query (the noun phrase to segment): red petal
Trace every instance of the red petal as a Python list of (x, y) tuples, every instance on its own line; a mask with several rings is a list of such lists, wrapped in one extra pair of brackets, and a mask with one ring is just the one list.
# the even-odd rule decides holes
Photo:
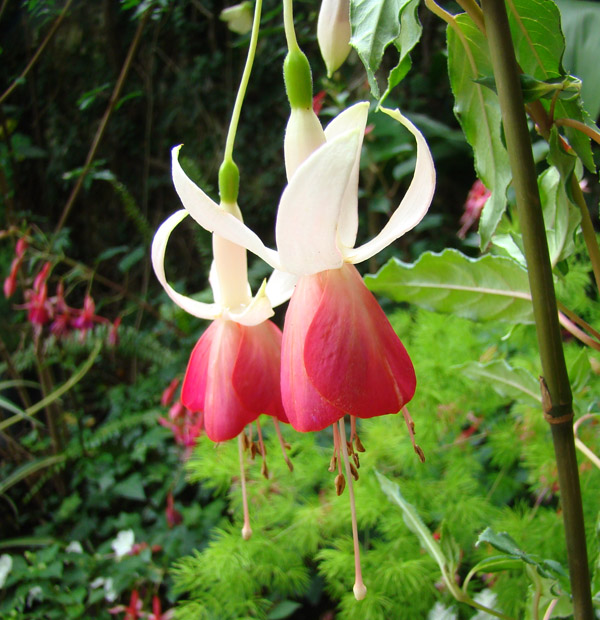
[(244, 426), (255, 420), (262, 412), (277, 416), (281, 421), (287, 421), (281, 402), (279, 387), (280, 349), (280, 332), (273, 323), (267, 322), (251, 327), (241, 325), (232, 321), (215, 320), (198, 342), (192, 353), (182, 388), (181, 400), (188, 409), (204, 412), (204, 424), (206, 433), (211, 440), (218, 442), (233, 438), (241, 432)]
[(341, 268), (302, 278), (297, 287), (301, 294), (297, 301), (295, 292), (288, 311), (296, 325), (290, 329), (288, 338), (288, 321), (286, 317), (282, 358), (282, 388), (286, 410), (293, 426), (299, 430), (321, 430), (346, 414), (364, 418), (398, 412), (414, 395), (416, 380), (412, 364), (405, 349), (373, 295), (368, 291), (356, 269), (347, 263)]
[(233, 386), (242, 402), (246, 403), (251, 410), (277, 417), (281, 421), (287, 423), (288, 419), (282, 406), (280, 386), (281, 349), (282, 332), (272, 321), (266, 321), (258, 325), (243, 328), (243, 334), (238, 357), (232, 379)]

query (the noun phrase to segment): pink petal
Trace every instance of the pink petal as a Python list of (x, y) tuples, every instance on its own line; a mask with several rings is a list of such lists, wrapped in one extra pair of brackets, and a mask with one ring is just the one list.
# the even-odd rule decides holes
[(282, 351), (282, 392), (284, 405), (292, 426), (301, 431), (321, 430), (346, 414), (364, 418), (398, 412), (414, 395), (416, 380), (412, 363), (406, 351), (374, 297), (366, 288), (356, 269), (347, 263), (341, 268), (301, 278), (291, 301), (286, 318)]
[(258, 325), (244, 329), (238, 357), (232, 379), (232, 383), (240, 399), (244, 402), (254, 411), (274, 416), (284, 423), (288, 422), (281, 400), (280, 382), (281, 348), (282, 334), (280, 329), (270, 321), (266, 321)]
[(245, 326), (232, 321), (219, 319), (213, 322), (198, 342), (192, 353), (182, 388), (181, 400), (188, 409), (204, 412), (204, 424), (207, 436), (213, 441), (220, 442), (236, 437), (245, 426), (253, 421), (262, 413), (274, 415), (283, 421), (287, 421), (281, 402), (279, 389), (280, 343), (281, 336), (277, 327), (268, 321), (255, 326)]

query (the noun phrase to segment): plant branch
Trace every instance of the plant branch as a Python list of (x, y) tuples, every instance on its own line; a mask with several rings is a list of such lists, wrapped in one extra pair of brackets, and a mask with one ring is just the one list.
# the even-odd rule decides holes
[(572, 423), (572, 396), (563, 352), (550, 262), (531, 145), (520, 83), (519, 73), (504, 0), (481, 0), (491, 58), (499, 99), (513, 179), (527, 265), (541, 361), (544, 377), (542, 381), (545, 406), (546, 417), (551, 424), (560, 487), (575, 620), (592, 620), (593, 615), (582, 503)]
[(64, 208), (54, 233), (56, 235), (63, 227), (67, 218), (70, 213), (83, 185), (84, 180), (88, 174), (111, 115), (119, 98), (126, 79), (132, 64), (133, 58), (140, 42), (142, 33), (149, 17), (150, 11), (146, 11), (140, 21), (132, 42), (129, 48), (127, 55), (105, 111), (95, 135), (82, 170)]
[[(73, 0), (68, 0), (54, 23), (32, 58), (19, 76), (13, 82), (9, 87), (0, 97), (0, 104), (2, 104), (12, 93), (19, 85), (23, 83), (27, 75), (36, 63), (63, 21), (67, 14)], [(0, 15), (4, 10), (6, 2), (0, 11)]]

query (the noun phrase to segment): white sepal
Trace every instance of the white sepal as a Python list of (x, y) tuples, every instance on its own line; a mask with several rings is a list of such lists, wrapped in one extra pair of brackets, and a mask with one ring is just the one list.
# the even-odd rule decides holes
[(299, 167), (284, 191), (279, 206), (276, 225), (276, 236), (280, 259), (286, 271), (300, 276), (341, 267), (344, 261), (337, 244), (337, 231), (340, 211), (362, 138), (360, 131), (352, 130), (323, 145), (316, 151)]
[(284, 303), (289, 300), (295, 288), (298, 278), (296, 275), (277, 270), (274, 270), (268, 280), (266, 286), (266, 293), (271, 303), (272, 307), (276, 307)]
[(243, 325), (250, 326), (258, 325), (268, 319), (274, 314), (270, 300), (267, 296), (266, 291), (266, 280), (264, 280), (257, 294), (252, 299), (250, 303), (247, 307), (233, 311), (227, 308), (223, 309), (222, 317), (236, 322)]
[(233, 215), (221, 208), (211, 199), (185, 174), (178, 161), (180, 146), (172, 149), (172, 174), (175, 188), (185, 208), (195, 221), (208, 231), (213, 232), (224, 238), (253, 252), (274, 268), (281, 268), (277, 252), (265, 246), (258, 236)]
[(349, 262), (358, 263), (367, 260), (417, 225), (428, 211), (434, 194), (436, 177), (434, 163), (427, 142), (419, 130), (405, 117), (397, 110), (381, 108), (382, 111), (399, 122), (409, 130), (415, 138), (417, 143), (417, 155), (414, 176), (404, 197), (401, 202), (379, 234), (374, 238), (360, 247), (345, 252), (345, 257)]
[(343, 255), (347, 249), (353, 248), (355, 243), (359, 224), (358, 211), (358, 187), (361, 151), (369, 108), (369, 102), (360, 102), (345, 110), (334, 118), (325, 129), (325, 136), (329, 142), (348, 131), (355, 130), (360, 133), (360, 141), (356, 152), (354, 165), (342, 201), (338, 225), (338, 243)]
[(176, 212), (164, 221), (156, 232), (152, 243), (151, 254), (152, 264), (157, 278), (163, 287), (167, 294), (177, 305), (190, 314), (198, 318), (205, 319), (216, 319), (221, 313), (221, 307), (215, 303), (211, 304), (206, 304), (190, 298), (175, 291), (168, 283), (164, 268), (164, 261), (165, 253), (169, 237), (175, 228), (188, 214), (186, 210), (181, 210)]
[(312, 108), (307, 109), (299, 108), (292, 108), (286, 128), (284, 140), (284, 158), (288, 182), (292, 178), (298, 167), (317, 149), (326, 141), (324, 132), (317, 116)]

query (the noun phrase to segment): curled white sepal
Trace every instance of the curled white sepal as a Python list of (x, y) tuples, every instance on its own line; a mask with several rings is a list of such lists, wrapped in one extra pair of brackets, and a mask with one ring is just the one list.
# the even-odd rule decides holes
[(324, 144), (299, 166), (282, 195), (277, 215), (276, 236), (280, 259), (286, 271), (298, 275), (307, 275), (330, 269), (340, 268), (344, 260), (337, 243), (338, 225), (341, 207), (362, 139), (361, 133), (355, 129), (343, 134)]
[(294, 290), (299, 276), (278, 270), (274, 270), (268, 280), (266, 286), (266, 293), (271, 303), (272, 307), (276, 307), (284, 303), (289, 300)]
[(265, 246), (258, 236), (233, 215), (221, 208), (211, 199), (185, 174), (178, 161), (178, 156), (181, 145), (172, 149), (172, 175), (175, 188), (184, 207), (196, 222), (207, 230), (251, 251), (274, 268), (282, 269), (277, 252)]
[(417, 147), (417, 155), (414, 175), (405, 196), (384, 227), (376, 237), (358, 248), (345, 251), (345, 257), (349, 262), (358, 263), (367, 260), (417, 225), (428, 211), (434, 193), (436, 176), (434, 164), (428, 145), (423, 135), (412, 123), (397, 110), (386, 109), (382, 107), (382, 111), (406, 127), (416, 139)]
[(212, 320), (221, 315), (221, 306), (215, 303), (209, 304), (197, 301), (179, 293), (170, 286), (167, 280), (164, 268), (164, 261), (165, 253), (169, 237), (175, 228), (188, 214), (186, 210), (179, 210), (173, 214), (163, 222), (156, 232), (152, 243), (151, 254), (152, 264), (157, 278), (163, 287), (167, 294), (177, 305), (190, 314), (198, 318)]
[(347, 248), (353, 248), (356, 240), (359, 222), (358, 213), (358, 188), (361, 150), (369, 109), (368, 101), (355, 104), (338, 115), (329, 123), (324, 132), (327, 140), (330, 141), (352, 129), (360, 132), (360, 140), (355, 156), (355, 160), (341, 205), (338, 226), (338, 240), (343, 254)]
[(266, 280), (264, 280), (257, 294), (253, 297), (248, 306), (240, 310), (233, 311), (227, 308), (222, 309), (222, 318), (230, 320), (246, 326), (252, 326), (260, 324), (271, 317), (274, 313), (272, 307), (271, 302), (266, 293)]

